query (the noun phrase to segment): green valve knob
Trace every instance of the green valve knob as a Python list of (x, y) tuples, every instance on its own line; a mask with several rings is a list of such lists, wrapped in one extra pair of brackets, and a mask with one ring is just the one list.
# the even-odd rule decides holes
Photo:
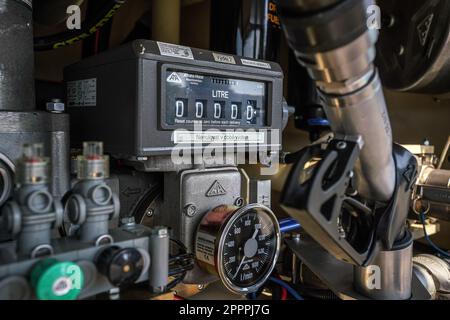
[(84, 282), (84, 275), (82, 269), (76, 264), (72, 262), (60, 262), (55, 259), (46, 259), (37, 263), (31, 273), (31, 283), (35, 290), (36, 296), (39, 300), (75, 300), (80, 293)]

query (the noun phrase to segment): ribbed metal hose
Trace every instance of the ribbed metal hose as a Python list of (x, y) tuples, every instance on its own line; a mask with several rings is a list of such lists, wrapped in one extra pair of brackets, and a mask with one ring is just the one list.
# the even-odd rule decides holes
[(282, 25), (290, 45), (295, 52), (298, 61), (307, 68), (310, 75), (315, 81), (324, 103), (324, 109), (334, 133), (353, 136), (361, 136), (364, 143), (355, 169), (356, 187), (360, 195), (369, 200), (388, 202), (393, 195), (395, 184), (395, 166), (392, 153), (393, 145), (391, 127), (379, 77), (373, 62), (376, 55), (375, 45), (378, 34), (377, 30), (369, 30), (367, 23), (367, 9), (373, 4), (373, 0), (327, 0), (319, 1), (297, 0), (278, 0)]
[(0, 0), (0, 111), (27, 111), (35, 109), (34, 74), (33, 30), (32, 20), (32, 9), (30, 5), (31, 1), (15, 0)]

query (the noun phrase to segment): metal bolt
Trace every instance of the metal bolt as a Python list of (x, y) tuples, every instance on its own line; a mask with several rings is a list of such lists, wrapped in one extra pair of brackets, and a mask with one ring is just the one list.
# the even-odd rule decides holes
[(244, 202), (243, 198), (240, 197), (236, 199), (235, 202), (235, 206), (240, 207), (244, 204)]
[(341, 141), (337, 143), (337, 147), (339, 150), (343, 150), (347, 148), (347, 143), (343, 141)]
[(187, 205), (184, 209), (184, 212), (187, 216), (192, 217), (197, 213), (197, 207), (195, 205), (191, 204)]
[(134, 225), (135, 223), (135, 218), (133, 217), (125, 217), (120, 220), (122, 225)]
[(154, 214), (154, 209), (150, 208), (146, 211), (146, 216), (148, 217), (152, 217)]
[(46, 103), (46, 109), (48, 112), (55, 113), (63, 113), (65, 110), (65, 105), (63, 101), (59, 99), (52, 99), (51, 101)]
[(113, 288), (109, 290), (109, 299), (112, 300), (119, 300), (120, 298), (120, 289), (118, 288)]
[(152, 229), (152, 234), (157, 236), (160, 237), (167, 237), (168, 235), (168, 230), (166, 227), (158, 226), (157, 226)]
[(205, 286), (206, 285), (201, 284), (199, 285), (198, 286), (198, 290), (201, 290), (199, 291), (204, 290)]

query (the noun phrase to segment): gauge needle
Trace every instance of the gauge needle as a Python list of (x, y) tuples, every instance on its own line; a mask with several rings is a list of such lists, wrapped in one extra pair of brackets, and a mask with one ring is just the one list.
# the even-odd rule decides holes
[(241, 268), (245, 261), (246, 257), (245, 254), (243, 258), (244, 259), (242, 259), (240, 264), (236, 271), (236, 272), (233, 277), (233, 279), (235, 279), (239, 272)]
[[(247, 257), (244, 255), (243, 259), (242, 259), (240, 264), (236, 271), (235, 276), (234, 274), (233, 279), (235, 279), (239, 272)], [(259, 230), (255, 228), (255, 229), (254, 233), (251, 239), (255, 239), (257, 235)]]

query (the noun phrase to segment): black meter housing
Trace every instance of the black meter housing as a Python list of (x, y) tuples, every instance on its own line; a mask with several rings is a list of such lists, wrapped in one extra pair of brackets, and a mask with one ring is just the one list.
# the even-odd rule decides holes
[[(192, 136), (192, 149), (204, 148), (214, 142), (224, 142), (227, 137), (241, 147), (280, 147), (283, 124), (282, 96), (283, 84), (283, 74), (279, 65), (273, 62), (257, 60), (182, 46), (147, 40), (137, 40), (130, 43), (87, 59), (66, 68), (64, 74), (67, 91), (67, 109), (71, 116), (72, 134), (71, 139), (74, 146), (81, 145), (81, 141), (96, 140), (103, 141), (107, 152), (128, 158), (146, 156), (167, 155), (187, 141), (183, 138), (187, 132), (198, 132), (200, 123), (203, 134)], [(186, 131), (179, 134), (179, 128)]]

